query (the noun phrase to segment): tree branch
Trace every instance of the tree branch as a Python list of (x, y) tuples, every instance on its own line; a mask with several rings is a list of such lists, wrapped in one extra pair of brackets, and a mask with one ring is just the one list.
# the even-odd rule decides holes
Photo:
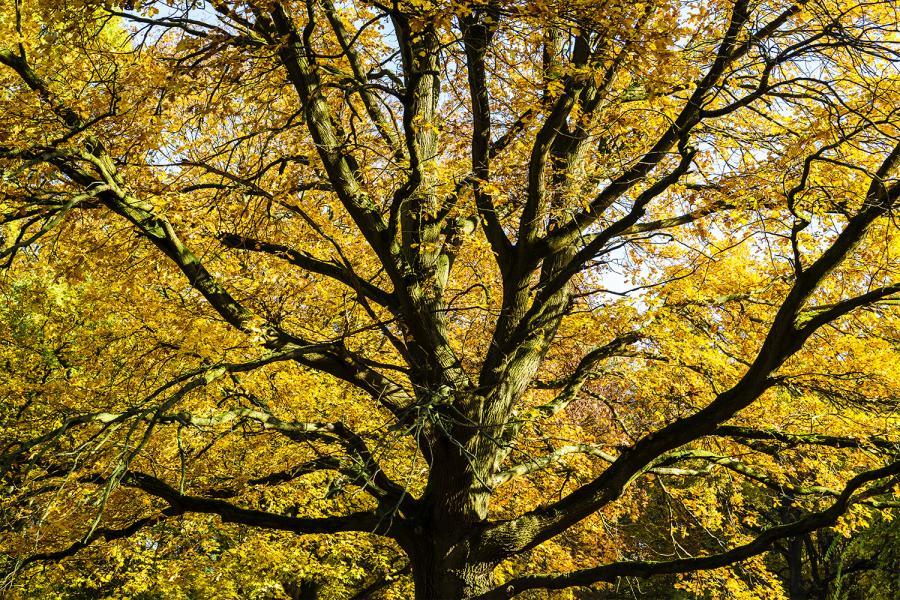
[(140, 489), (167, 502), (171, 508), (181, 513), (197, 513), (218, 515), (225, 523), (235, 523), (302, 534), (325, 533), (356, 531), (388, 535), (396, 526), (389, 520), (384, 519), (372, 512), (357, 512), (348, 515), (316, 518), (294, 517), (239, 507), (220, 499), (204, 498), (183, 494), (156, 477), (142, 473), (131, 472), (123, 480), (123, 484)]
[(811, 513), (796, 521), (766, 529), (750, 542), (724, 552), (707, 556), (658, 562), (650, 561), (622, 561), (560, 575), (535, 575), (516, 578), (479, 597), (478, 600), (495, 600), (511, 598), (522, 592), (533, 589), (563, 589), (576, 586), (587, 586), (601, 582), (614, 582), (621, 577), (648, 577), (661, 574), (671, 574), (720, 568), (765, 552), (778, 540), (805, 534), (834, 524), (853, 502), (853, 494), (866, 483), (879, 479), (900, 474), (900, 462), (894, 462), (882, 468), (862, 473), (851, 479), (833, 504), (825, 510)]
[(386, 308), (396, 310), (396, 300), (391, 293), (385, 291), (358, 276), (338, 263), (318, 259), (305, 252), (296, 250), (282, 244), (263, 241), (237, 234), (223, 234), (219, 236), (220, 242), (227, 247), (269, 254), (285, 260), (301, 269), (326, 276), (342, 283), (356, 291), (360, 291), (370, 300)]
[(837, 267), (864, 236), (874, 221), (889, 212), (896, 201), (900, 185), (888, 189), (884, 184), (887, 175), (900, 159), (900, 142), (885, 159), (873, 178), (862, 207), (820, 257), (798, 276), (779, 309), (758, 354), (739, 381), (730, 389), (721, 393), (708, 405), (694, 414), (680, 419), (642, 438), (627, 450), (596, 479), (547, 507), (534, 510), (516, 519), (491, 525), (484, 530), (485, 554), (502, 557), (521, 552), (549, 539), (620, 496), (626, 485), (658, 457), (695, 439), (711, 433), (720, 425), (756, 400), (766, 390), (777, 382), (771, 376), (788, 358), (799, 350), (815, 329), (807, 327), (798, 329), (795, 323), (803, 305), (827, 274)]
[(716, 428), (711, 435), (750, 440), (769, 440), (781, 442), (792, 446), (800, 444), (821, 445), (839, 448), (876, 449), (891, 452), (900, 452), (900, 440), (894, 441), (879, 437), (859, 438), (854, 438), (813, 433), (797, 433), (768, 430), (739, 426), (722, 425)]

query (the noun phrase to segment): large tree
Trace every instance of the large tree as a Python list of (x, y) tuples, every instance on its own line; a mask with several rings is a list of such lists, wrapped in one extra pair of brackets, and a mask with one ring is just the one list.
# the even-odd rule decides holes
[[(15, 590), (40, 589), (37, 565), (70, 560), (102, 546), (189, 562), (204, 553), (187, 543), (191, 531), (280, 531), (256, 547), (239, 536), (228, 543), (251, 553), (280, 544), (283, 573), (301, 573), (325, 551), (291, 554), (306, 534), (361, 549), (356, 564), (388, 578), (359, 578), (358, 597), (384, 592), (391, 578), (410, 578), (416, 598), (493, 598), (643, 578), (698, 591), (776, 596), (825, 587), (814, 540), (852, 531), (897, 503), (900, 232), (892, 215), (900, 200), (900, 30), (893, 0), (563, 0), (508, 2), (282, 0), (135, 2), (29, 0), (0, 8), (0, 186), (3, 230), (2, 401), (3, 550)], [(300, 598), (312, 583), (298, 575), (279, 589)]]

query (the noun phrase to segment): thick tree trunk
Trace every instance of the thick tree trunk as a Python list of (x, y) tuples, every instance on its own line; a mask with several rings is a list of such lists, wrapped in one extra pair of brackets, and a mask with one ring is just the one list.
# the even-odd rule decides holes
[(470, 561), (469, 554), (464, 546), (447, 548), (440, 538), (423, 531), (418, 539), (412, 542), (407, 550), (411, 564), (416, 600), (463, 600), (475, 597), (493, 588), (492, 572), (495, 565)]
[(489, 471), (482, 465), (490, 463), (487, 459), (477, 460), (477, 444), (469, 432), (462, 432), (462, 441), (453, 442), (445, 438), (436, 441), (433, 449), (436, 463), (442, 466), (433, 470), (414, 525), (409, 529), (401, 542), (410, 560), (414, 583), (416, 600), (463, 600), (479, 596), (493, 587), (492, 571), (497, 564), (476, 559), (472, 533), (477, 532), (487, 517), (490, 491), (486, 483)]

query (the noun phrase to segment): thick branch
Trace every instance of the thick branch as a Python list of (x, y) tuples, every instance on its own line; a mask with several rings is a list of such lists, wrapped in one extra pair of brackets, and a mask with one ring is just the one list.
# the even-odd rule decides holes
[(900, 462), (894, 462), (882, 468), (862, 473), (850, 480), (833, 504), (827, 509), (809, 514), (802, 519), (765, 530), (750, 542), (722, 553), (700, 557), (658, 562), (652, 561), (622, 561), (560, 575), (536, 575), (517, 578), (479, 597), (479, 600), (494, 600), (511, 598), (524, 591), (534, 589), (563, 589), (576, 586), (587, 586), (601, 582), (614, 582), (621, 577), (649, 577), (654, 575), (690, 572), (724, 567), (767, 551), (778, 540), (801, 535), (826, 527), (834, 525), (851, 504), (853, 494), (866, 483), (879, 479), (900, 474)]
[(126, 485), (140, 489), (145, 492), (162, 499), (178, 512), (211, 514), (219, 516), (223, 522), (236, 523), (268, 529), (287, 531), (300, 534), (329, 533), (352, 531), (387, 534), (393, 525), (372, 512), (358, 512), (343, 516), (313, 518), (293, 517), (251, 509), (242, 508), (222, 500), (185, 495), (156, 477), (141, 473), (132, 472), (122, 481)]
[(722, 425), (713, 430), (712, 435), (747, 440), (768, 440), (781, 442), (792, 446), (801, 444), (830, 446), (836, 448), (876, 449), (891, 452), (900, 452), (900, 440), (894, 441), (879, 437), (859, 438), (854, 438), (813, 433), (797, 433), (768, 430), (739, 426)]
[(499, 23), (497, 9), (477, 11), (460, 19), (465, 53), (473, 122), (471, 149), (473, 175), (471, 179), (478, 212), (483, 222), (486, 236), (503, 269), (510, 260), (511, 244), (500, 223), (492, 197), (485, 187), (490, 178), (491, 141), (491, 111), (485, 64), (485, 58), (489, 45)]

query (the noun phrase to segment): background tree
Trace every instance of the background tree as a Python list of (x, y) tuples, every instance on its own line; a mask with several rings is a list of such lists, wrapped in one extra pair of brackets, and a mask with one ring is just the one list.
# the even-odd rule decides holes
[(653, 576), (687, 594), (775, 597), (813, 593), (803, 577), (823, 582), (820, 537), (850, 534), (897, 505), (898, 281), (900, 234), (892, 217), (900, 195), (900, 89), (897, 5), (889, 0), (566, 2), (235, 2), (129, 3), (39, 1), (2, 8), (0, 147), (3, 234), (2, 405), (3, 548), (11, 587), (24, 595), (115, 592), (135, 596), (373, 596), (491, 599), (606, 583), (608, 593)]

